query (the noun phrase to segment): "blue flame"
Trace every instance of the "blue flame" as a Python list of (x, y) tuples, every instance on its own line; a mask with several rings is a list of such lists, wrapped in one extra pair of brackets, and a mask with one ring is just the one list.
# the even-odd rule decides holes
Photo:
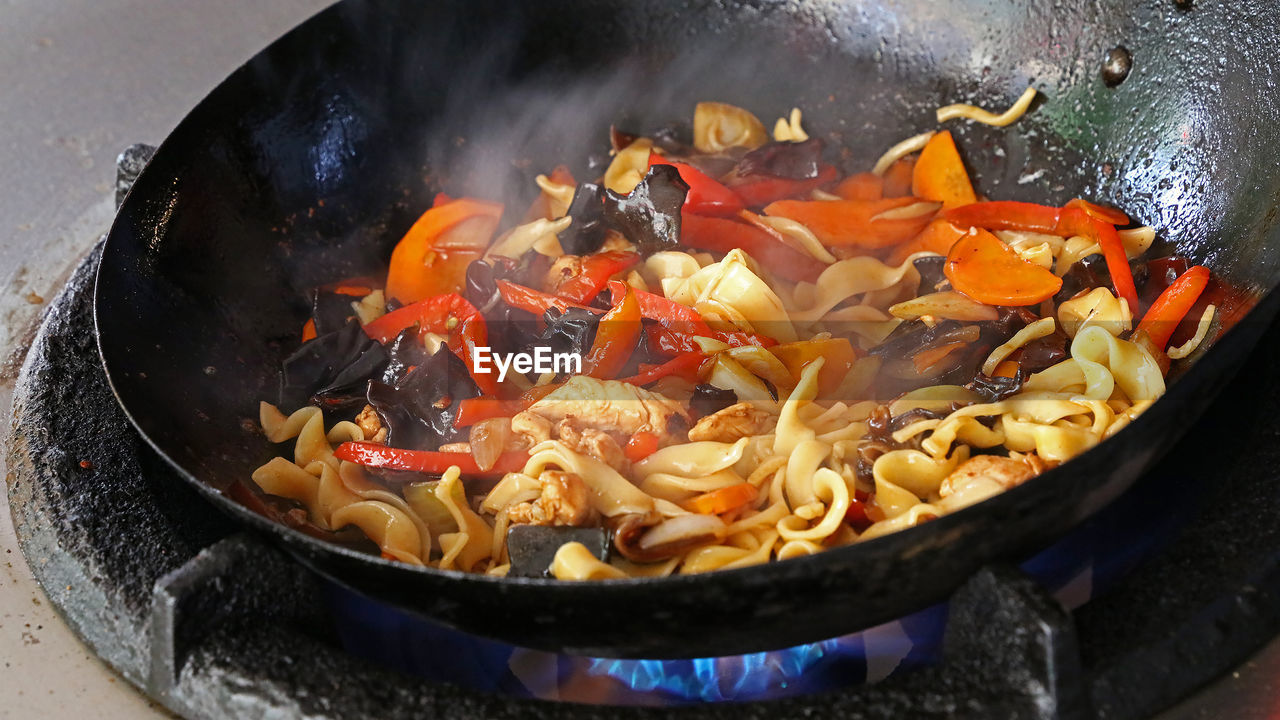
[(587, 672), (615, 678), (634, 691), (644, 693), (658, 692), (678, 700), (695, 701), (753, 700), (782, 695), (792, 685), (827, 658), (852, 652), (855, 642), (851, 636), (801, 645), (786, 649), (735, 656), (701, 658), (689, 660), (658, 660), (590, 659)]

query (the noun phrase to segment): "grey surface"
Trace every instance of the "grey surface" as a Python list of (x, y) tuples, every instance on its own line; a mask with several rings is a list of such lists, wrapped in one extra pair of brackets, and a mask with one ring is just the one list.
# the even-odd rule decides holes
[[(128, 144), (141, 141), (156, 143), (212, 87), (271, 40), (327, 5), (329, 0), (198, 0), (0, 0), (0, 217), (0, 408), (9, 408), (12, 384), (38, 316), (73, 268), (111, 221), (116, 155)], [(7, 506), (0, 514), (0, 717), (59, 717), (140, 718), (158, 711), (92, 656), (55, 614), (18, 553)], [(0, 506), (7, 505), (0, 482)]]

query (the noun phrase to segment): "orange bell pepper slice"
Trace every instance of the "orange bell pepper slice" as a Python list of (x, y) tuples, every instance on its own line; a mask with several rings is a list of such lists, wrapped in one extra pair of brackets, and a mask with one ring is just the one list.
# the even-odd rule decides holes
[(1053, 296), (1061, 289), (1062, 279), (1046, 269), (1020, 258), (1014, 250), (986, 230), (976, 229), (971, 233), (965, 234), (950, 250), (944, 270), (946, 276), (956, 290), (981, 303), (996, 306), (1027, 306), (1037, 304)]
[(721, 514), (741, 507), (755, 500), (758, 495), (758, 490), (752, 485), (746, 482), (732, 485), (695, 496), (684, 503), (684, 507), (692, 512), (700, 514)]
[(915, 155), (909, 155), (898, 160), (885, 172), (883, 186), (883, 198), (890, 198), (911, 196), (912, 182), (915, 165), (917, 161)]
[(825, 362), (818, 375), (818, 389), (819, 397), (828, 396), (837, 389), (859, 355), (847, 338), (831, 338), (829, 339), (800, 341), (776, 345), (769, 349), (787, 369), (794, 379), (798, 382), (804, 367), (818, 357), (825, 357)]
[(1135, 333), (1146, 333), (1156, 347), (1162, 350), (1166, 347), (1176, 328), (1195, 304), (1207, 286), (1211, 273), (1205, 266), (1193, 266), (1181, 275), (1158, 296), (1140, 322)]
[(943, 203), (945, 209), (975, 203), (977, 198), (950, 131), (942, 131), (934, 135), (923, 148), (913, 170), (912, 179), (912, 194), (917, 197)]
[(866, 172), (853, 175), (840, 182), (833, 190), (833, 194), (847, 200), (876, 200), (883, 199), (885, 182), (883, 178), (872, 173)]
[(940, 218), (932, 221), (912, 240), (896, 247), (885, 260), (886, 264), (893, 266), (899, 265), (911, 255), (918, 252), (931, 252), (945, 257), (954, 243), (964, 235), (966, 230), (957, 227), (946, 220)]
[(503, 211), (502, 204), (467, 198), (462, 198), (437, 205), (424, 213), (401, 239), (392, 252), (385, 293), (403, 304), (409, 304), (432, 296), (460, 292), (465, 286), (465, 270), (471, 262), (481, 257), (488, 246)]
[(824, 244), (832, 246), (852, 246), (867, 249), (883, 248), (909, 240), (920, 232), (932, 218), (933, 214), (925, 214), (917, 217), (897, 219), (877, 218), (880, 214), (918, 202), (916, 198), (906, 197), (877, 200), (850, 200), (816, 201), (782, 200), (768, 205), (764, 210), (767, 215), (789, 218), (806, 226)]

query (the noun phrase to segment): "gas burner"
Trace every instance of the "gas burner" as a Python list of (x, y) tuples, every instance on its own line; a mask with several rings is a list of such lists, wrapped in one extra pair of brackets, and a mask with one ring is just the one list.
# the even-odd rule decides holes
[[(29, 354), (16, 391), (9, 492), (21, 545), (39, 581), (78, 634), (123, 676), (174, 711), (187, 716), (462, 717), (665, 717), (674, 703), (692, 717), (750, 719), (782, 716), (863, 717), (1146, 717), (1235, 666), (1280, 629), (1280, 533), (1274, 528), (1280, 500), (1261, 468), (1280, 466), (1275, 439), (1280, 389), (1266, 361), (1280, 346), (1280, 335), (1272, 332), (1233, 384), (1168, 459), (1104, 512), (1019, 568), (992, 566), (975, 575), (947, 603), (876, 628), (819, 643), (745, 656), (668, 661), (570, 657), (514, 648), (454, 631), (377, 603), (321, 577), (213, 512), (134, 432), (109, 391), (94, 343), (91, 290), (101, 246), (87, 257), (53, 303)], [(149, 157), (149, 149), (135, 146), (120, 159), (123, 189)]]

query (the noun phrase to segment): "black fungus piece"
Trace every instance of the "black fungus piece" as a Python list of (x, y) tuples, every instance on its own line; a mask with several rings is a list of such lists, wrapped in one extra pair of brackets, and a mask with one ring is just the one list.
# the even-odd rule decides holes
[(364, 383), (370, 378), (379, 376), (388, 363), (388, 356), (383, 347), (364, 333), (359, 324), (353, 320), (348, 322), (336, 331), (319, 335), (301, 346), (283, 362), (279, 400), (281, 407), (290, 411), (314, 401), (326, 410), (340, 410), (358, 404), (363, 394)]
[(358, 299), (352, 296), (341, 294), (315, 288), (312, 292), (312, 315), (317, 335), (322, 335), (341, 330), (350, 318), (355, 317), (355, 312), (352, 307), (352, 302)]
[(544, 313), (543, 319), (546, 326), (534, 344), (549, 348), (552, 353), (578, 353), (585, 357), (590, 351), (600, 320), (600, 316), (585, 309), (571, 307), (563, 314), (553, 308)]
[(1069, 338), (1061, 329), (1057, 329), (1054, 333), (1032, 341), (1023, 346), (1022, 353), (1019, 360), (1020, 372), (1024, 377), (1028, 377), (1032, 374), (1046, 369), (1068, 358), (1067, 347), (1069, 343)]
[(498, 274), (493, 266), (482, 260), (476, 260), (468, 265), (465, 276), (464, 298), (482, 313), (488, 313), (501, 299), (497, 284)]
[(817, 178), (821, 171), (823, 147), (822, 139), (811, 138), (801, 142), (770, 142), (744, 155), (737, 167), (737, 174), (741, 176), (763, 175), (781, 178), (800, 180)]
[(669, 155), (676, 156), (687, 156), (697, 152), (693, 145), (693, 132), (691, 124), (686, 121), (674, 121), (657, 129), (649, 135), (656, 147), (661, 149)]
[(681, 224), (681, 209), (689, 188), (673, 165), (652, 165), (644, 178), (630, 194), (620, 195), (611, 190), (605, 190), (604, 219), (608, 226), (620, 232), (645, 255), (662, 250), (679, 247)]
[(382, 374), (382, 382), (393, 385), (398, 383), (414, 368), (427, 362), (431, 357), (422, 342), (416, 327), (411, 327), (401, 331), (387, 347), (389, 359), (387, 365)]
[(890, 359), (910, 358), (922, 350), (937, 346), (945, 342), (949, 342), (948, 338), (963, 330), (963, 326), (955, 321), (947, 320), (930, 327), (921, 320), (915, 319), (899, 325), (878, 345), (870, 349), (868, 353)]
[(394, 447), (418, 450), (435, 450), (442, 444), (455, 438), (458, 434), (453, 425), (461, 400), (478, 396), (480, 391), (470, 377), (465, 364), (443, 346), (423, 364), (416, 367), (394, 386), (377, 380), (368, 383), (367, 401), (376, 411), (383, 426), (388, 429), (387, 445)]
[(1017, 393), (1021, 389), (1023, 382), (1023, 374), (1020, 370), (1015, 377), (990, 376), (980, 373), (964, 387), (976, 393), (983, 398), (984, 402), (991, 403), (997, 402)]
[[(1098, 287), (1103, 287), (1116, 292), (1103, 254), (1095, 253), (1079, 260), (1071, 266), (1063, 276), (1063, 285), (1053, 298), (1055, 305), (1070, 299), (1083, 291), (1088, 291)], [(1133, 276), (1136, 288), (1142, 289), (1148, 286), (1149, 271), (1147, 262), (1139, 259), (1130, 261), (1130, 271)]]
[(507, 531), (507, 547), (510, 560), (509, 577), (550, 577), (550, 567), (557, 551), (565, 544), (573, 542), (582, 543), (598, 560), (608, 562), (612, 541), (610, 531), (605, 528), (584, 528), (556, 526), (515, 525)]
[(738, 399), (736, 393), (730, 389), (722, 389), (706, 383), (702, 383), (695, 386), (691, 402), (691, 407), (695, 414), (702, 417), (715, 413), (737, 403)]
[(920, 257), (913, 261), (914, 266), (921, 276), (917, 291), (917, 295), (922, 295), (937, 292), (944, 283), (948, 283), (944, 270), (946, 258), (941, 256)]
[(586, 255), (596, 252), (602, 245), (608, 228), (605, 221), (605, 191), (600, 185), (593, 183), (580, 183), (576, 190), (567, 213), (572, 219), (572, 223), (559, 237), (562, 249), (569, 255)]

